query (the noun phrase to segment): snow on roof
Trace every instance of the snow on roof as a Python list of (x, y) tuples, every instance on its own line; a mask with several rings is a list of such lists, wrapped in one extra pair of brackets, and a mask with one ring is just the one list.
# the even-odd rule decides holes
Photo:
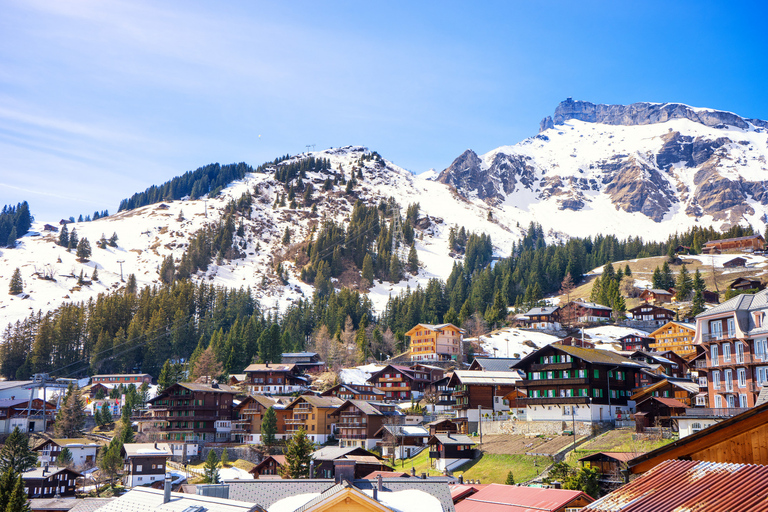
[[(417, 510), (420, 512), (442, 512), (442, 507), (440, 501), (433, 496), (423, 491), (414, 489), (405, 490), (390, 492), (383, 491), (378, 494), (378, 501), (389, 508), (397, 512), (410, 512)], [(367, 495), (372, 496), (374, 490), (363, 490)]]
[(359, 385), (363, 385), (367, 383), (372, 374), (384, 369), (384, 366), (373, 364), (361, 366), (350, 368), (343, 369), (339, 372), (339, 376), (342, 382), (346, 384)]

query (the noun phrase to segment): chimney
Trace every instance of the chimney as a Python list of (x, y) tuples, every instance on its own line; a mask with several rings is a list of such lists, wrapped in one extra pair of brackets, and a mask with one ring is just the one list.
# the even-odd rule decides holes
[(372, 494), (372, 498), (377, 501), (378, 501), (378, 489), (377, 487), (373, 487)]
[(309, 477), (310, 479), (315, 477), (315, 464), (314, 459), (310, 461), (309, 470)]
[(163, 502), (164, 504), (169, 502), (171, 498), (171, 475), (170, 473), (166, 473), (164, 483), (164, 495)]
[(334, 467), (335, 483), (339, 484), (344, 481), (348, 481), (350, 483), (354, 483), (355, 475), (355, 461), (347, 459), (338, 459), (333, 461)]
[(416, 476), (415, 468), (412, 465), (411, 472), (411, 476), (414, 477)]
[(464, 483), (463, 479), (463, 475), (459, 475), (458, 478), (458, 484), (462, 484)]
[(561, 489), (561, 482), (557, 481), (553, 481), (552, 484), (555, 489)]
[(383, 491), (383, 478), (381, 474), (380, 473), (377, 477), (377, 487), (376, 487), (378, 491)]
[(426, 472), (422, 472), (421, 475), (421, 479), (426, 480), (427, 476), (427, 473)]

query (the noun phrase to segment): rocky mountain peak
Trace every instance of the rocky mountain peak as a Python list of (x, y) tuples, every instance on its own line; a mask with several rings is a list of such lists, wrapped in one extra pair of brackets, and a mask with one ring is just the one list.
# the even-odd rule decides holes
[(540, 124), (540, 131), (552, 128), (569, 120), (574, 119), (586, 122), (628, 126), (662, 123), (674, 119), (687, 119), (710, 127), (723, 128), (727, 126), (748, 130), (751, 124), (757, 127), (768, 128), (768, 121), (756, 119), (747, 119), (730, 112), (716, 110), (695, 108), (681, 103), (655, 103), (641, 102), (628, 105), (617, 105), (595, 104), (590, 102), (575, 100), (569, 98), (558, 105), (553, 116), (544, 118)]

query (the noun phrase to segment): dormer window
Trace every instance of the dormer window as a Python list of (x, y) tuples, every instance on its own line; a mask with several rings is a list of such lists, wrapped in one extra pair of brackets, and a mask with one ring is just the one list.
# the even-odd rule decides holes
[(762, 311), (760, 312), (754, 312), (753, 315), (754, 323), (756, 328), (761, 328), (762, 326), (763, 313)]

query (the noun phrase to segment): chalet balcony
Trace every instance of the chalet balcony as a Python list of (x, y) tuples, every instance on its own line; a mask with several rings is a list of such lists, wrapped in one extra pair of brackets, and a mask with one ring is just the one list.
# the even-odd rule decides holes
[(343, 418), (348, 417), (353, 418), (362, 417), (366, 416), (363, 413), (359, 412), (343, 412), (339, 415)]
[(296, 425), (300, 424), (302, 425), (306, 423), (307, 419), (308, 418), (286, 418), (284, 421), (286, 425)]
[(379, 377), (378, 382), (402, 382), (404, 378), (400, 377), (388, 377), (390, 378), (383, 377)]
[(725, 332), (721, 333), (702, 333), (702, 343), (736, 340), (737, 339), (735, 332), (730, 333)]
[(589, 383), (588, 378), (570, 378), (566, 379), (549, 379), (531, 380), (525, 379), (517, 385), (520, 387), (526, 387), (547, 386), (551, 387), (553, 385), (584, 385)]
[(348, 440), (352, 439), (355, 440), (362, 440), (367, 439), (367, 435), (363, 434), (349, 434), (342, 432), (339, 435), (339, 439), (343, 439)]
[(694, 368), (697, 369), (705, 369), (709, 366), (707, 366), (707, 360), (698, 359), (694, 361)]
[(567, 405), (576, 404), (587, 404), (591, 402), (590, 397), (578, 396), (580, 397), (550, 397), (528, 398), (518, 398), (519, 401), (526, 405), (558, 405), (569, 404)]
[(379, 389), (386, 392), (387, 391), (407, 391), (411, 389), (409, 384), (405, 383), (403, 383), (399, 385), (387, 386), (383, 386), (379, 387)]
[(754, 355), (750, 353), (744, 354), (732, 354), (728, 357), (721, 355), (716, 359), (708, 359), (708, 364), (707, 368), (714, 368), (742, 366), (754, 364), (764, 364), (768, 365), (768, 355), (760, 356)]
[(341, 422), (337, 424), (338, 428), (366, 428), (367, 426), (367, 422), (363, 422), (360, 421), (356, 422)]
[(571, 369), (575, 367), (575, 362), (567, 362), (563, 363), (558, 363), (536, 364), (531, 364), (528, 371), (541, 371), (566, 370)]

